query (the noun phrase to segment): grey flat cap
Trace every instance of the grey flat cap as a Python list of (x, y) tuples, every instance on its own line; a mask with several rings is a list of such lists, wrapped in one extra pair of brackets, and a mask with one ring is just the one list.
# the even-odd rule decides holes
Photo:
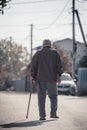
[(43, 41), (43, 47), (47, 46), (51, 47), (51, 41), (47, 39)]

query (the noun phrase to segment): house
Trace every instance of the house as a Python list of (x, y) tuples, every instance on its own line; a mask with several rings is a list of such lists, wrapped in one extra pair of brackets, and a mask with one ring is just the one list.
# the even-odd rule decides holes
[[(71, 75), (72, 71), (72, 67), (73, 59), (73, 40), (69, 38), (65, 38), (67, 39), (64, 39), (56, 41), (53, 42), (53, 46), (56, 48), (62, 48), (66, 53), (66, 54), (69, 58), (71, 62), (69, 63), (68, 61), (68, 66), (67, 64), (68, 68), (67, 73), (68, 71)], [(75, 58), (75, 69), (74, 67), (76, 75), (78, 71), (78, 65), (81, 58), (82, 57), (85, 55), (86, 55), (86, 50), (87, 52), (85, 44), (81, 42), (77, 41), (76, 42), (76, 46), (77, 46)]]
[[(73, 50), (73, 40), (68, 38), (61, 40), (57, 41), (55, 41), (53, 42), (53, 46), (62, 48), (67, 51), (67, 54), (70, 55), (68, 56), (72, 58)], [(85, 44), (80, 42), (76, 41), (77, 46), (76, 55), (76, 64), (78, 64), (80, 59), (82, 59), (80, 58), (86, 54), (86, 49)]]

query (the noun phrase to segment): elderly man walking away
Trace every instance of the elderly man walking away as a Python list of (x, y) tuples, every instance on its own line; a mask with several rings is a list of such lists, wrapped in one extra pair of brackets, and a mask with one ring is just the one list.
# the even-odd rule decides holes
[(51, 106), (50, 117), (53, 118), (58, 118), (57, 113), (57, 94), (58, 96), (56, 84), (57, 80), (59, 83), (61, 80), (61, 75), (63, 72), (61, 61), (59, 53), (55, 50), (51, 48), (51, 41), (47, 39), (43, 41), (43, 46), (42, 50), (39, 51), (35, 53), (32, 59), (31, 65), (31, 69), (32, 81), (33, 82), (37, 81), (38, 83), (37, 89), (38, 95), (38, 102), (39, 112), (40, 120), (46, 120), (45, 104), (46, 96), (46, 92), (47, 90), (48, 94), (50, 100)]

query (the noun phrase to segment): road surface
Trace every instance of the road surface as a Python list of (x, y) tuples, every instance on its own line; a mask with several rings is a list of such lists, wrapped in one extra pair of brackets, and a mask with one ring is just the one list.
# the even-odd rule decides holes
[(39, 121), (38, 107), (37, 94), (32, 94), (31, 98), (31, 102), (30, 107), (28, 119), (26, 119), (27, 107), (28, 103), (29, 93), (24, 93), (6, 92), (0, 92), (0, 130), (87, 130), (87, 96), (83, 97), (73, 96), (69, 96), (59, 95), (58, 98), (58, 113), (59, 119), (54, 119), (50, 118), (50, 104), (48, 96), (47, 95), (46, 102), (46, 121)]

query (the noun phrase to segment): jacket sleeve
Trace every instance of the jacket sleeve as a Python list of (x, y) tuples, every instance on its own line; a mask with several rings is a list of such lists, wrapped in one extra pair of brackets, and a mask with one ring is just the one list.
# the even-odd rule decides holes
[(61, 59), (59, 53), (57, 51), (57, 73), (60, 77), (63, 72), (63, 68)]
[(36, 53), (33, 57), (31, 63), (31, 70), (30, 70), (32, 78), (36, 80), (37, 78), (38, 65), (38, 54)]

